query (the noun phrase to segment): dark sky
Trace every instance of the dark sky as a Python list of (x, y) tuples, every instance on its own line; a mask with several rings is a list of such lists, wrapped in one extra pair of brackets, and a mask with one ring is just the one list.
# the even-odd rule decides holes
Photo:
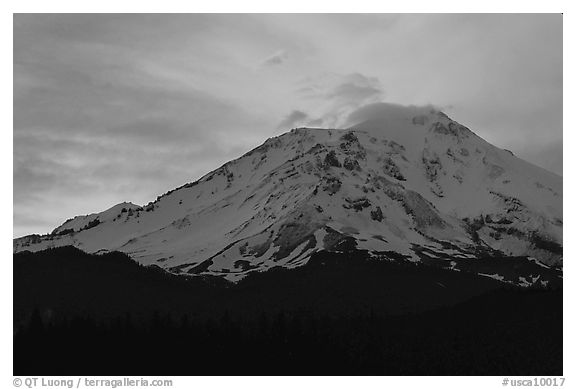
[(272, 137), (299, 125), (340, 126), (349, 112), (366, 104), (381, 101), (403, 104), (435, 105), (488, 141), (548, 170), (562, 175), (562, 16), (558, 14), (456, 15), (376, 15), (227, 15), (223, 14), (201, 15), (15, 15), (14, 25), (14, 236), (48, 232), (70, 216), (100, 211), (124, 200), (144, 205), (170, 189), (193, 180)]

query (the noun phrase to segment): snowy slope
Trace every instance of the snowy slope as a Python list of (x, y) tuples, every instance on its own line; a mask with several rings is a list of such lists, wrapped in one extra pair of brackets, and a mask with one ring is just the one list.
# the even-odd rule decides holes
[(293, 267), (304, 264), (313, 252), (321, 250), (339, 250), (343, 242), (355, 242), (357, 248), (367, 250), (382, 258), (402, 258), (416, 262), (442, 261), (449, 268), (460, 270), (462, 261), (473, 261), (480, 257), (525, 256), (543, 266), (562, 267), (562, 178), (526, 162), (488, 143), (444, 114), (429, 107), (402, 107), (384, 106), (367, 120), (347, 129), (298, 128), (274, 138), (194, 182), (171, 191), (144, 207), (123, 202), (99, 214), (77, 217), (66, 222), (47, 236), (32, 235), (14, 240), (14, 251), (35, 251), (56, 246), (73, 245), (88, 252), (121, 250), (145, 265), (156, 264), (172, 272), (188, 274), (218, 274), (235, 281), (251, 271), (262, 271), (276, 266)]

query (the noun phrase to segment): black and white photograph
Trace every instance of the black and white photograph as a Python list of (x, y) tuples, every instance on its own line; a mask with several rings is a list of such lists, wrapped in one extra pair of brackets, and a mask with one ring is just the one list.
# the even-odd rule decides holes
[[(14, 386), (24, 377), (354, 376), (496, 376), (493, 386), (565, 386), (563, 267), (563, 13), (319, 13), (13, 13), (12, 250), (12, 329)], [(65, 379), (32, 386), (27, 387), (65, 387)], [(90, 387), (79, 379), (72, 387)]]

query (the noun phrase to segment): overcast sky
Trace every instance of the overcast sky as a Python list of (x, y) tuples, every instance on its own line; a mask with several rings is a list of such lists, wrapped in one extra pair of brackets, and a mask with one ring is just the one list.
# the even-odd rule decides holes
[(347, 113), (366, 104), (380, 101), (404, 104), (434, 105), (490, 142), (551, 171), (562, 174), (562, 15), (531, 15), (146, 15), (15, 15), (14, 21), (14, 236), (48, 232), (71, 216), (101, 211), (123, 200), (143, 205), (168, 190), (194, 180), (272, 137), (299, 125), (339, 126)]

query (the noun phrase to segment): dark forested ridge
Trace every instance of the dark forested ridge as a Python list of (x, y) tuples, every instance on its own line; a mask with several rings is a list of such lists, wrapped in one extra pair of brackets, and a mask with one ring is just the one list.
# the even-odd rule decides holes
[(319, 253), (305, 266), (292, 270), (280, 269), (252, 275), (234, 286), (218, 278), (175, 276), (156, 268), (142, 267), (123, 254), (90, 255), (70, 247), (14, 255), (14, 374), (21, 375), (272, 375), (323, 374), (418, 375), (562, 375), (562, 288), (531, 290), (508, 287), (492, 279), (398, 261), (376, 261), (357, 251), (342, 253)]

